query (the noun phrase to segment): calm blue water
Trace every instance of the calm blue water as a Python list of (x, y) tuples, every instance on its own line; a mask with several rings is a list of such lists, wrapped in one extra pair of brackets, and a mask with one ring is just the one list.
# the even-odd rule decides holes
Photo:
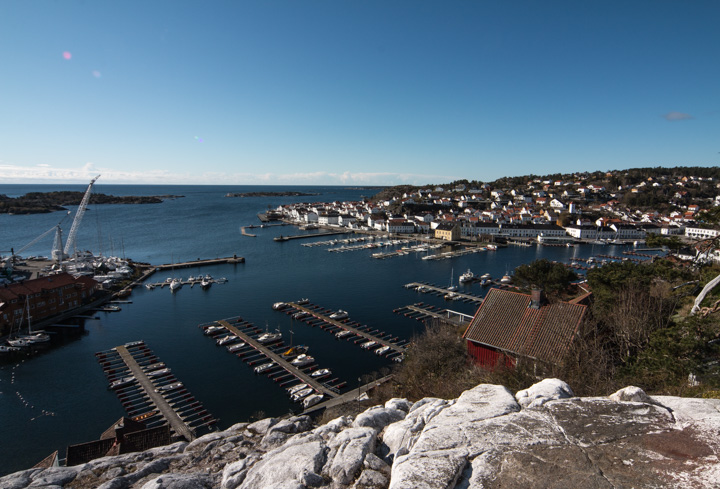
[[(294, 407), (278, 384), (263, 376), (256, 376), (246, 364), (201, 334), (197, 324), (239, 315), (260, 327), (279, 328), (289, 343), (291, 328), (295, 343), (308, 344), (319, 365), (356, 388), (360, 376), (388, 367), (391, 363), (319, 329), (307, 326), (271, 309), (272, 303), (307, 297), (322, 307), (348, 310), (352, 319), (407, 339), (422, 329), (420, 323), (392, 313), (392, 309), (422, 301), (473, 315), (475, 307), (465, 303), (445, 303), (442, 299), (401, 288), (406, 282), (421, 281), (444, 285), (470, 267), (477, 274), (488, 272), (497, 277), (520, 264), (541, 258), (564, 261), (597, 253), (621, 253), (617, 247), (531, 248), (514, 247), (442, 261), (427, 261), (414, 254), (385, 260), (371, 259), (372, 250), (330, 254), (325, 247), (304, 247), (300, 244), (325, 237), (279, 243), (272, 240), (277, 235), (299, 233), (295, 227), (277, 227), (252, 230), (258, 238), (242, 237), (239, 227), (259, 223), (256, 214), (270, 206), (293, 202), (359, 200), (361, 195), (372, 195), (373, 190), (338, 187), (294, 187), (289, 190), (321, 193), (311, 197), (225, 198), (227, 192), (280, 191), (288, 187), (190, 186), (115, 186), (98, 184), (94, 191), (114, 195), (184, 195), (157, 205), (89, 205), (78, 236), (78, 248), (122, 256), (154, 264), (236, 255), (245, 257), (247, 263), (179, 270), (173, 274), (184, 277), (205, 273), (230, 280), (206, 291), (186, 286), (173, 295), (167, 290), (136, 289), (120, 313), (98, 313), (99, 321), (87, 321), (87, 335), (22, 361), (0, 364), (0, 474), (30, 467), (57, 448), (63, 457), (66, 445), (93, 440), (125, 412), (114, 393), (106, 389), (107, 381), (93, 354), (133, 340), (143, 340), (220, 422), (221, 429), (262, 412), (267, 416), (285, 414)], [(21, 216), (0, 215), (0, 250), (18, 249), (58, 223), (64, 213)], [(84, 190), (84, 185), (0, 185), (0, 193), (15, 196), (31, 191)], [(23, 255), (50, 255), (53, 234), (25, 251)], [(481, 286), (471, 285), (460, 289), (481, 295)], [(156, 274), (152, 280), (159, 281), (174, 273)], [(66, 233), (70, 227), (69, 219), (62, 225)]]

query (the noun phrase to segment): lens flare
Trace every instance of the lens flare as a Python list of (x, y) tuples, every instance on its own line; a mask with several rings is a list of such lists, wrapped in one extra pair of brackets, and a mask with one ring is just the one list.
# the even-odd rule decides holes
[(62, 55), (65, 60), (70, 60), (72, 58), (72, 54), (68, 51), (64, 51)]
[(101, 77), (101, 73), (99, 71), (95, 70), (93, 72), (92, 70), (92, 74), (95, 78), (99, 78)]

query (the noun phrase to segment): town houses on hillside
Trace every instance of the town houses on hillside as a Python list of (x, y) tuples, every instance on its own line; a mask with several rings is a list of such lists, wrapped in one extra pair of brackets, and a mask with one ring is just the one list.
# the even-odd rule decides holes
[[(475, 185), (459, 184), (422, 188), (380, 199), (354, 202), (300, 203), (281, 206), (275, 209), (289, 220), (297, 223), (380, 231), (395, 234), (419, 234), (446, 240), (489, 240), (502, 237), (523, 239), (566, 238), (613, 241), (643, 240), (650, 233), (668, 236), (686, 236), (690, 238), (712, 238), (720, 233), (696, 222), (698, 214), (720, 205), (720, 183), (709, 177), (686, 175), (671, 177), (664, 175), (640, 178), (630, 170), (597, 174), (582, 173), (555, 178), (529, 177), (519, 184), (497, 187), (484, 183)], [(656, 202), (659, 196), (664, 196), (662, 211), (651, 205), (639, 205)]]

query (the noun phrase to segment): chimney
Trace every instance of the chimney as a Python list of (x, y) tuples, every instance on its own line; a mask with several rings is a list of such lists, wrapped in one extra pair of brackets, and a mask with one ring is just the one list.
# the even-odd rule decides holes
[(529, 307), (535, 309), (539, 309), (545, 302), (545, 298), (543, 289), (538, 287), (533, 286), (531, 290), (531, 301)]

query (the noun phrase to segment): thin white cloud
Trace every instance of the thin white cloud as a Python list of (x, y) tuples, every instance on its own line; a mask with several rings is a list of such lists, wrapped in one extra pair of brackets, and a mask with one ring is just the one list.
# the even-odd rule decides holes
[(668, 113), (663, 115), (662, 117), (668, 121), (674, 122), (675, 121), (688, 120), (695, 119), (692, 115), (684, 113), (678, 112), (670, 112)]
[(89, 162), (78, 168), (54, 168), (50, 165), (45, 164), (28, 167), (0, 162), (0, 173), (3, 183), (85, 183), (99, 174), (102, 175), (102, 183), (111, 184), (188, 184), (211, 185), (373, 185), (381, 186), (403, 184), (423, 185), (432, 182), (451, 181), (459, 177), (449, 175), (389, 172), (327, 172), (323, 171), (287, 173), (245, 173), (205, 172), (197, 174), (187, 173), (172, 173), (165, 170), (152, 170), (140, 172), (120, 171), (101, 167)]

